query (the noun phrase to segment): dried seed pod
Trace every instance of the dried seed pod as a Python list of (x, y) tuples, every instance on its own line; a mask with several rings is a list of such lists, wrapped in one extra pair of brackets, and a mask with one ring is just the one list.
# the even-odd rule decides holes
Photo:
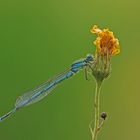
[(107, 113), (106, 112), (102, 112), (101, 114), (101, 118), (105, 120), (107, 116)]

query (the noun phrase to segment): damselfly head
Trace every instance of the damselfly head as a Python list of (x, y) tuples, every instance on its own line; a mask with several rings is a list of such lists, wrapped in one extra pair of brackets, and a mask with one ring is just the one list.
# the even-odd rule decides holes
[(94, 60), (94, 56), (90, 54), (88, 54), (86, 58), (86, 61), (89, 62)]

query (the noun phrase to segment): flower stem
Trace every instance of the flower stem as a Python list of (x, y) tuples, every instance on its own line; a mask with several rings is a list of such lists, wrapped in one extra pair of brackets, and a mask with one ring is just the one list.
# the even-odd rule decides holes
[(98, 82), (97, 80), (96, 84), (95, 99), (94, 103), (95, 113), (94, 128), (92, 130), (93, 134), (92, 132), (92, 140), (97, 140), (97, 136), (99, 131), (99, 129), (98, 129), (100, 125), (100, 96), (101, 82)]

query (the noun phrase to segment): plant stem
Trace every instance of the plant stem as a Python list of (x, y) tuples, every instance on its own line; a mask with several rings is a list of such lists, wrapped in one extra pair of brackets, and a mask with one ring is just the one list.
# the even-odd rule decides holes
[(95, 98), (94, 103), (95, 113), (94, 128), (92, 130), (93, 134), (92, 132), (92, 140), (97, 140), (97, 137), (99, 129), (98, 128), (100, 124), (100, 96), (101, 82), (98, 82), (97, 80), (96, 85)]

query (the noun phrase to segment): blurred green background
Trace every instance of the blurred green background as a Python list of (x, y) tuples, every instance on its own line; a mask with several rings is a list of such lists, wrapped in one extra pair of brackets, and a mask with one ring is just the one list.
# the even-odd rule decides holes
[[(101, 111), (106, 111), (109, 116), (105, 126), (99, 136), (98, 140), (140, 140), (140, 108), (139, 76), (140, 66), (140, 42), (140, 26), (140, 20), (139, 16), (140, 10), (140, 2), (137, 0), (130, 1), (126, 0), (119, 0), (115, 1), (109, 0), (59, 0), (1, 0), (0, 3), (0, 114), (2, 115), (11, 109), (14, 105), (15, 99), (20, 95), (30, 89), (38, 85), (52, 76), (64, 70), (75, 60), (85, 56), (89, 53), (94, 53), (95, 49), (91, 43), (96, 37), (88, 31), (94, 24), (98, 24), (102, 28), (109, 27), (120, 40), (121, 48), (121, 54), (112, 58), (112, 74), (110, 78), (104, 82), (101, 95)], [(84, 77), (84, 72), (82, 71), (77, 75), (61, 84), (46, 98), (40, 102), (28, 107), (22, 109), (14, 115), (0, 124), (0, 139), (3, 140), (64, 140), (91, 140), (91, 136), (88, 125), (93, 116), (93, 105), (95, 85), (95, 81), (86, 81)]]

